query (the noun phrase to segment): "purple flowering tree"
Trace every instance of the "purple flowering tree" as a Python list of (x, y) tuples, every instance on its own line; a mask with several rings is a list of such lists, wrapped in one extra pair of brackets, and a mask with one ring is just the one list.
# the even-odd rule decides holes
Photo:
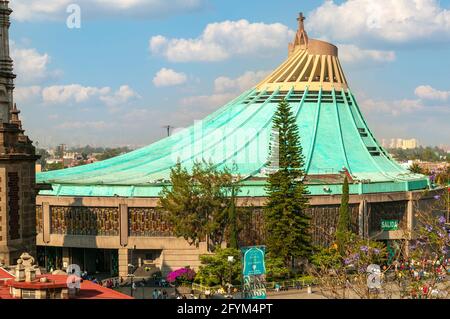
[[(335, 242), (331, 247), (322, 249), (313, 255), (312, 260), (313, 265), (309, 270), (310, 275), (314, 276), (321, 292), (325, 297), (335, 299), (358, 298), (373, 298), (368, 288), (367, 283), (368, 274), (366, 269), (373, 264), (381, 264), (385, 262), (386, 258), (386, 249), (382, 243), (365, 239), (349, 231), (341, 235), (341, 239)], [(339, 248), (337, 242), (342, 244)]]
[(169, 273), (166, 278), (169, 283), (175, 285), (191, 284), (194, 280), (196, 275), (195, 271), (191, 269), (186, 267), (187, 268), (181, 268), (176, 270)]

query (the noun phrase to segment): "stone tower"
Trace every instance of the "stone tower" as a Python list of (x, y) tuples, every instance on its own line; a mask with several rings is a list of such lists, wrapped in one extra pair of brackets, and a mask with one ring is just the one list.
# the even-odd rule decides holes
[(25, 251), (35, 255), (36, 221), (35, 199), (36, 195), (35, 178), (35, 161), (39, 158), (35, 154), (35, 149), (30, 140), (24, 133), (17, 108), (13, 100), (14, 80), (16, 76), (13, 72), (13, 63), (9, 51), (9, 38), (10, 16), (12, 12), (8, 5), (9, 2), (0, 0), (0, 264), (12, 264)]

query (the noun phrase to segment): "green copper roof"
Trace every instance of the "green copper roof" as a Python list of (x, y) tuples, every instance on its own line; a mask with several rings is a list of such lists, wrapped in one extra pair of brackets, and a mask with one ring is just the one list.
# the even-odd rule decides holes
[(195, 160), (209, 160), (221, 167), (236, 164), (239, 172), (247, 180), (241, 195), (264, 196), (264, 166), (267, 161), (272, 124), (272, 119), (279, 101), (287, 98), (296, 116), (305, 157), (307, 174), (315, 178), (309, 187), (312, 195), (337, 194), (341, 192), (341, 182), (332, 182), (328, 177), (341, 175), (343, 168), (347, 169), (354, 181), (350, 188), (351, 193), (361, 194), (366, 193), (391, 192), (425, 189), (428, 185), (428, 179), (421, 175), (412, 174), (398, 165), (377, 142), (370, 131), (350, 90), (334, 91), (295, 91), (292, 87), (291, 91), (261, 91), (251, 90), (238, 97), (201, 121), (184, 130), (141, 149), (104, 161), (78, 167), (56, 171), (37, 173), (37, 183), (49, 183), (53, 185), (53, 191), (40, 191), (41, 195), (82, 196), (118, 196), (153, 197), (158, 196), (162, 186), (169, 178), (171, 168), (179, 159), (183, 166), (190, 168)]

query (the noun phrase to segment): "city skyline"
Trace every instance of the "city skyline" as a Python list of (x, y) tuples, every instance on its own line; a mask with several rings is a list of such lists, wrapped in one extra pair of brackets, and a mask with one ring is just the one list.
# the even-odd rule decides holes
[[(15, 97), (31, 139), (43, 147), (63, 143), (68, 145), (143, 146), (166, 136), (166, 124), (179, 129), (190, 125), (254, 85), (287, 55), (286, 43), (292, 38), (296, 25), (295, 19), (286, 20), (293, 12), (304, 11), (307, 18), (305, 22), (311, 36), (319, 36), (338, 45), (340, 58), (346, 70), (350, 86), (357, 96), (363, 112), (378, 140), (397, 137), (416, 138), (426, 145), (449, 145), (450, 129), (447, 123), (450, 113), (450, 87), (447, 78), (450, 62), (445, 58), (450, 52), (450, 20), (449, 1), (418, 0), (413, 2), (398, 1), (398, 10), (394, 10), (392, 1), (371, 2), (364, 0), (325, 2), (306, 1), (301, 4), (283, 0), (283, 5), (268, 2), (263, 8), (252, 1), (237, 5), (235, 1), (217, 2), (202, 0), (172, 3), (139, 1), (125, 4), (113, 2), (107, 6), (101, 1), (79, 1), (81, 28), (69, 29), (66, 23), (69, 1), (17, 0), (11, 3), (14, 23), (11, 30), (12, 51), (17, 77)], [(354, 10), (361, 12), (360, 18), (348, 20)], [(120, 13), (124, 18), (116, 19)]]

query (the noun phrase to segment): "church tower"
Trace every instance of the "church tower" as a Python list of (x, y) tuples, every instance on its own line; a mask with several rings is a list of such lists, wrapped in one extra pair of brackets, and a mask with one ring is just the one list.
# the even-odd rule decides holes
[(10, 16), (12, 12), (8, 5), (9, 1), (0, 1), (0, 264), (13, 264), (21, 254), (25, 251), (33, 255), (35, 254), (36, 226), (36, 217), (35, 200), (36, 196), (35, 175), (35, 162), (39, 157), (35, 155), (35, 150), (30, 139), (24, 133), (19, 116), (20, 112), (13, 101), (14, 80), (16, 76), (13, 72), (13, 62), (10, 56), (9, 47), (9, 38)]

